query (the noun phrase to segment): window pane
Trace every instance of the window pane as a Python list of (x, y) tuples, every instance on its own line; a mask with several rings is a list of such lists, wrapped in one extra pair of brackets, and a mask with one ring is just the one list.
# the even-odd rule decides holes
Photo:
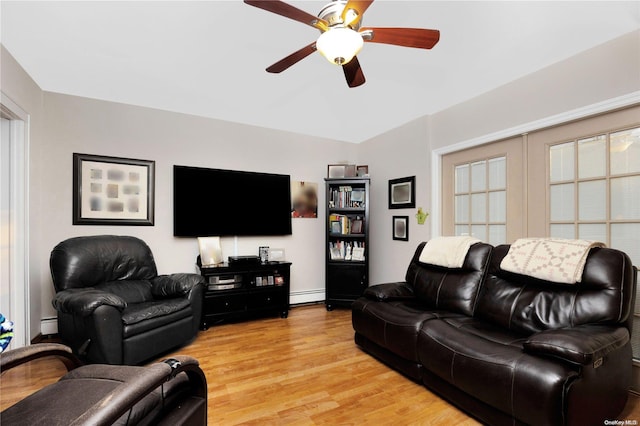
[(627, 177), (611, 179), (611, 220), (623, 220), (627, 219), (636, 220), (640, 219), (640, 176)]
[(567, 184), (553, 185), (550, 188), (550, 205), (551, 221), (574, 221), (574, 183)]
[(500, 157), (489, 160), (489, 189), (506, 189), (506, 157)]
[(488, 241), (487, 240), (486, 229), (486, 225), (472, 225), (471, 228), (472, 236), (479, 239), (484, 242)]
[(607, 240), (607, 233), (606, 224), (580, 224), (578, 227), (578, 239), (602, 242), (606, 244)]
[(494, 192), (489, 192), (489, 222), (493, 223), (500, 222), (506, 222), (506, 191), (498, 191)]
[(633, 129), (610, 134), (610, 152), (611, 174), (620, 174), (640, 172), (640, 128)]
[(455, 228), (455, 235), (458, 236), (469, 236), (469, 225), (456, 225)]
[(455, 193), (469, 192), (469, 164), (464, 164), (466, 165), (456, 166), (455, 169)]
[(637, 243), (640, 241), (640, 223), (631, 223), (627, 224), (611, 224), (611, 247), (622, 251), (629, 255), (632, 261), (635, 266), (640, 266), (640, 244)]
[(471, 194), (471, 223), (486, 223), (486, 200), (487, 196), (486, 193), (482, 193), (478, 194)]
[(469, 211), (469, 195), (459, 195), (455, 197), (455, 223), (468, 223), (470, 218)]
[(471, 191), (486, 191), (486, 161), (479, 161), (471, 164)]
[(551, 146), (550, 148), (550, 181), (555, 182), (574, 179), (574, 142)]
[(579, 220), (585, 221), (602, 220), (606, 220), (606, 180), (597, 180), (599, 181), (582, 182), (578, 184), (579, 196), (579, 208), (578, 212), (579, 216)]
[(489, 234), (488, 243), (493, 245), (506, 244), (506, 225), (489, 225)]
[(572, 239), (576, 238), (575, 231), (575, 226), (572, 224), (551, 224), (550, 227), (550, 237), (559, 238), (563, 238)]
[(598, 136), (578, 141), (578, 177), (582, 179), (584, 178), (599, 177), (605, 176), (606, 172), (606, 139), (605, 135)]

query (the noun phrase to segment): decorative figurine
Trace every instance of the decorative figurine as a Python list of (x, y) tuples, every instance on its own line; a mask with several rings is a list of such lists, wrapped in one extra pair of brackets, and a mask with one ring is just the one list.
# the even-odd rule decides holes
[(425, 213), (422, 209), (422, 207), (419, 207), (416, 215), (417, 221), (419, 225), (424, 225), (426, 219), (429, 215), (429, 213)]

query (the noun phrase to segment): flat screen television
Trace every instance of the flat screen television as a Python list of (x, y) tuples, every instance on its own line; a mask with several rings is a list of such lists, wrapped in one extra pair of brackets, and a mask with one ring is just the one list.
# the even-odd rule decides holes
[(291, 219), (291, 199), (290, 176), (286, 175), (191, 167), (174, 165), (173, 177), (174, 181), (173, 190), (174, 236), (183, 237), (226, 236), (267, 236), (288, 235), (292, 234)]

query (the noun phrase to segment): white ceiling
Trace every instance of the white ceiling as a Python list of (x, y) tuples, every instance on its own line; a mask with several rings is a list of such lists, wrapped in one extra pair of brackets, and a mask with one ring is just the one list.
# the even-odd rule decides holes
[[(281, 74), (268, 74), (263, 69), (317, 38), (318, 32), (312, 28), (247, 5), (240, 1), (177, 1), (41, 2), (1, 1), (1, 41), (43, 90), (144, 106), (358, 143), (419, 117), (439, 111), (631, 31), (640, 28), (640, 2), (580, 1), (563, 2), (407, 1), (377, 0), (364, 15), (365, 26), (434, 28), (441, 31), (441, 40), (431, 51), (368, 43), (358, 57), (367, 80), (363, 87), (348, 89), (342, 71), (316, 53)], [(288, 2), (315, 15), (326, 1), (292, 1)]]

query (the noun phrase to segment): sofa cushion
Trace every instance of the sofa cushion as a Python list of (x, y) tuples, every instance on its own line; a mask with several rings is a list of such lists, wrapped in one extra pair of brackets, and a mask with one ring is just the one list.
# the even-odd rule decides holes
[(112, 281), (101, 284), (95, 287), (98, 290), (113, 294), (119, 297), (128, 304), (134, 304), (154, 300), (151, 291), (151, 283), (146, 280), (122, 280), (120, 281)]
[(462, 268), (456, 269), (446, 268), (419, 262), (419, 256), (426, 243), (420, 244), (408, 269), (406, 276), (407, 284), (412, 288), (416, 298), (422, 302), (428, 307), (442, 310), (446, 310), (472, 316), (475, 308), (480, 287), (486, 273), (492, 248), (489, 244), (476, 243), (469, 249)]
[(174, 299), (146, 302), (130, 305), (124, 309), (122, 316), (122, 320), (125, 325), (132, 325), (147, 320), (168, 315), (182, 310), (190, 306), (189, 300), (185, 298), (178, 298)]
[(476, 316), (513, 331), (526, 334), (530, 334), (546, 330), (570, 327), (591, 323), (610, 324), (624, 323), (629, 318), (634, 276), (632, 264), (627, 255), (617, 250), (602, 248), (593, 248), (586, 261), (582, 281), (574, 285), (562, 285), (504, 271), (500, 267), (501, 262), (508, 252), (509, 246), (504, 245), (494, 248), (488, 275), (479, 297)]
[(523, 422), (534, 424), (563, 424), (564, 409), (563, 400), (566, 389), (578, 374), (578, 370), (571, 368), (569, 364), (561, 364), (551, 359), (534, 356), (523, 352), (522, 345), (526, 336), (504, 330), (473, 318), (436, 319), (424, 322), (418, 338), (418, 357), (424, 368), (469, 395)]
[(454, 316), (459, 315), (447, 312), (437, 312), (417, 304), (397, 301), (387, 302), (377, 302), (365, 297), (361, 297), (352, 304), (352, 324), (355, 331), (380, 346), (407, 360), (417, 362), (417, 337), (423, 322), (444, 315)]

